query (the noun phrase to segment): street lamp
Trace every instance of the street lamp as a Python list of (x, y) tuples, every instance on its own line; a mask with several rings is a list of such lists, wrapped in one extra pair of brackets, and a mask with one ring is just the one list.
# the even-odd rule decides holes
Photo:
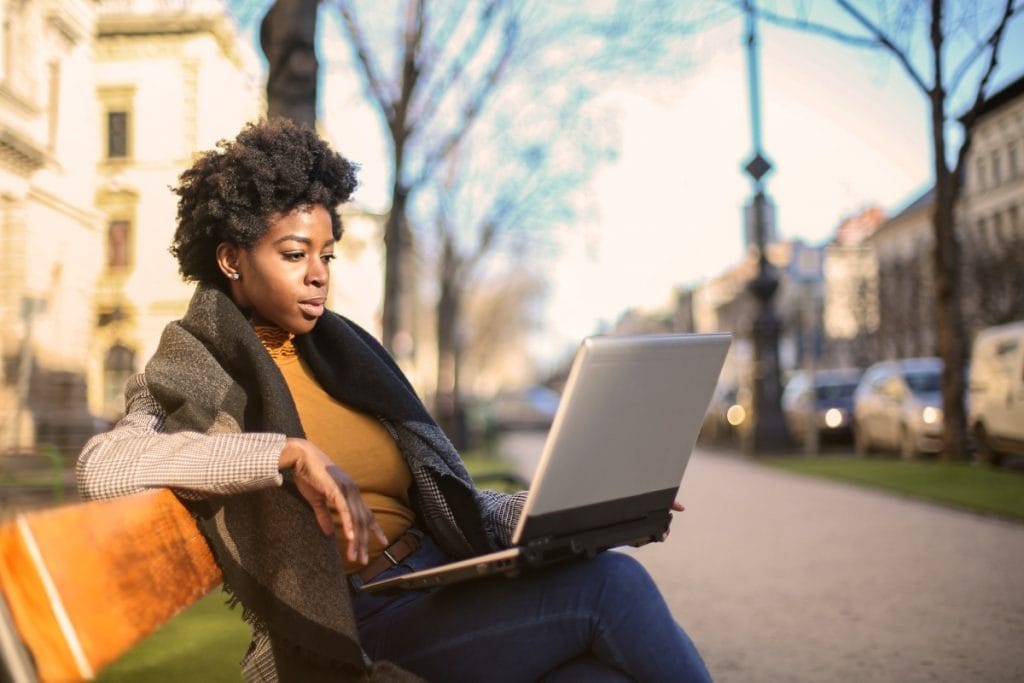
[(789, 435), (781, 411), (781, 388), (778, 346), (780, 323), (774, 311), (773, 302), (779, 279), (766, 254), (769, 202), (764, 191), (763, 177), (773, 169), (771, 164), (762, 153), (758, 62), (755, 12), (752, 3), (746, 1), (748, 76), (753, 149), (752, 157), (743, 168), (752, 180), (753, 197), (749, 214), (750, 228), (756, 245), (758, 262), (757, 274), (747, 285), (757, 302), (757, 311), (751, 335), (753, 340), (752, 423), (745, 436), (745, 450), (753, 455), (786, 450), (790, 445)]

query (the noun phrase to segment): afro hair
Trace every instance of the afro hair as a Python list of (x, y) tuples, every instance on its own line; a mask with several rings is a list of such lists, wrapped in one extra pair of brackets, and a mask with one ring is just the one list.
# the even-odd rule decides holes
[(223, 281), (223, 275), (217, 266), (216, 249), (221, 242), (229, 242), (245, 248), (252, 248), (269, 226), (271, 219), (299, 208), (322, 205), (330, 214), (334, 239), (341, 239), (342, 228), (337, 206), (349, 200), (356, 186), (356, 166), (335, 152), (309, 128), (284, 118), (247, 124), (234, 140), (221, 140), (215, 149), (202, 153), (182, 175), (173, 191), (179, 196), (176, 229), (170, 251), (178, 261), (180, 273), (185, 280), (217, 285)]

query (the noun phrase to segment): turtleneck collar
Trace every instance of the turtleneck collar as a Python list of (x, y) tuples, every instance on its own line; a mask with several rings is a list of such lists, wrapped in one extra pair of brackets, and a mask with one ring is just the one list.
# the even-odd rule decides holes
[(275, 326), (265, 325), (254, 325), (253, 329), (263, 346), (275, 361), (286, 360), (297, 356), (297, 351), (293, 342), (295, 335)]

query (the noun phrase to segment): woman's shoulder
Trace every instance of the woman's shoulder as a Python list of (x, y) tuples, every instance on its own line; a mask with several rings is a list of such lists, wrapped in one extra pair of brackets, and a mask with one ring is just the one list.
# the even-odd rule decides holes
[(126, 412), (137, 412), (142, 411), (150, 413), (162, 410), (158, 402), (151, 392), (146, 381), (145, 373), (141, 372), (133, 375), (127, 380), (125, 387), (125, 406)]

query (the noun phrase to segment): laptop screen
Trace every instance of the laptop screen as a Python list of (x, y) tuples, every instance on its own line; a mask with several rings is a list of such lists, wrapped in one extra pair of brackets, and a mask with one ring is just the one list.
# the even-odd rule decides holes
[(648, 507), (667, 511), (679, 486), (732, 338), (727, 334), (694, 334), (690, 335), (652, 335), (628, 337), (593, 337), (585, 339), (576, 355), (564, 393), (542, 454), (515, 538), (518, 543), (528, 517), (546, 517), (570, 509), (590, 511), (593, 523), (599, 525), (615, 506), (635, 507), (639, 515)]

